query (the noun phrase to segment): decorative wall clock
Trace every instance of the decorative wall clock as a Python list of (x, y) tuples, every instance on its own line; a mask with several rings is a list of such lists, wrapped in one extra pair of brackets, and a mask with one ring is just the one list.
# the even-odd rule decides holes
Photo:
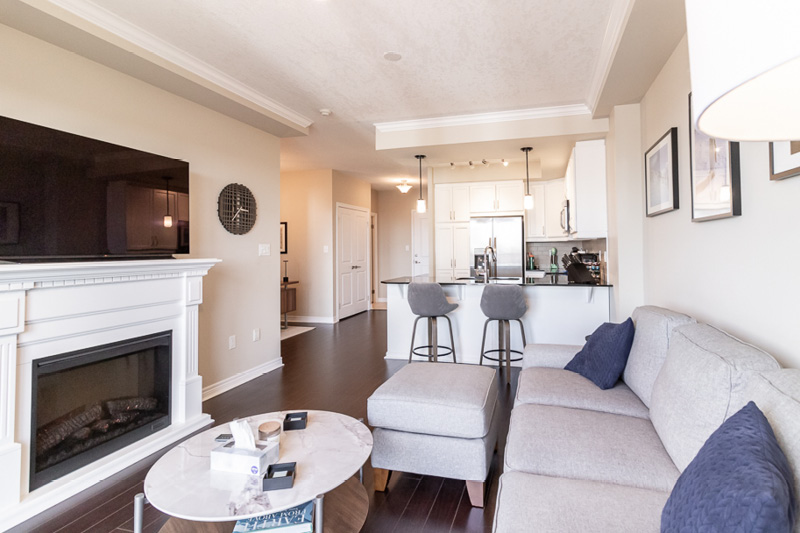
[(256, 220), (257, 208), (255, 199), (252, 193), (246, 186), (237, 183), (233, 183), (224, 187), (219, 196), (218, 201), (218, 214), (220, 222), (227, 231), (233, 234), (238, 235), (246, 234), (253, 226)]

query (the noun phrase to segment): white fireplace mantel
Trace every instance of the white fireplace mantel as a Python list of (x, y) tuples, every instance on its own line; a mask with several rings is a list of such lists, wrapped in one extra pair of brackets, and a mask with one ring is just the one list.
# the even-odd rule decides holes
[[(0, 473), (0, 530), (5, 530), (80, 492), (210, 423), (210, 417), (202, 412), (202, 378), (198, 374), (198, 307), (202, 302), (202, 279), (219, 259), (167, 259), (163, 260), (144, 260), (0, 265)], [(172, 398), (170, 426), (33, 491), (28, 490), (29, 448), (31, 429), (32, 362), (37, 359), (168, 330), (172, 331)]]

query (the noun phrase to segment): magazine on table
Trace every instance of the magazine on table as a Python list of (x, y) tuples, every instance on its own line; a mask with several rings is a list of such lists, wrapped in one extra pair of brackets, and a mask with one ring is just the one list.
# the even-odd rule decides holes
[(306, 503), (281, 511), (258, 517), (238, 520), (234, 528), (233, 533), (249, 533), (265, 531), (278, 531), (281, 533), (313, 533), (313, 502), (311, 501)]

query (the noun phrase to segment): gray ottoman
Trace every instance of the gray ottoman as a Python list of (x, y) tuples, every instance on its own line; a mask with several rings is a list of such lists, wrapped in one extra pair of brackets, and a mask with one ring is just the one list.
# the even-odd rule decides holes
[(484, 486), (497, 440), (498, 408), (498, 389), (494, 369), (475, 365), (443, 363), (412, 363), (403, 368), (378, 388), (368, 400), (368, 422), (374, 428), (372, 460), (375, 476), (375, 491), (385, 491), (392, 470), (465, 480), (472, 505), (483, 508)]

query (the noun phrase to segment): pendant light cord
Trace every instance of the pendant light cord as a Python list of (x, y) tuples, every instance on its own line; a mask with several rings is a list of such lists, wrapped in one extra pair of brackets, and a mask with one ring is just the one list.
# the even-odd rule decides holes
[(420, 192), (419, 200), (423, 200), (422, 193), (422, 159), (426, 157), (425, 155), (415, 155), (419, 162), (419, 194)]
[(525, 152), (526, 158), (526, 195), (530, 195), (529, 172), (528, 154), (532, 149), (532, 147), (524, 147), (520, 149)]

